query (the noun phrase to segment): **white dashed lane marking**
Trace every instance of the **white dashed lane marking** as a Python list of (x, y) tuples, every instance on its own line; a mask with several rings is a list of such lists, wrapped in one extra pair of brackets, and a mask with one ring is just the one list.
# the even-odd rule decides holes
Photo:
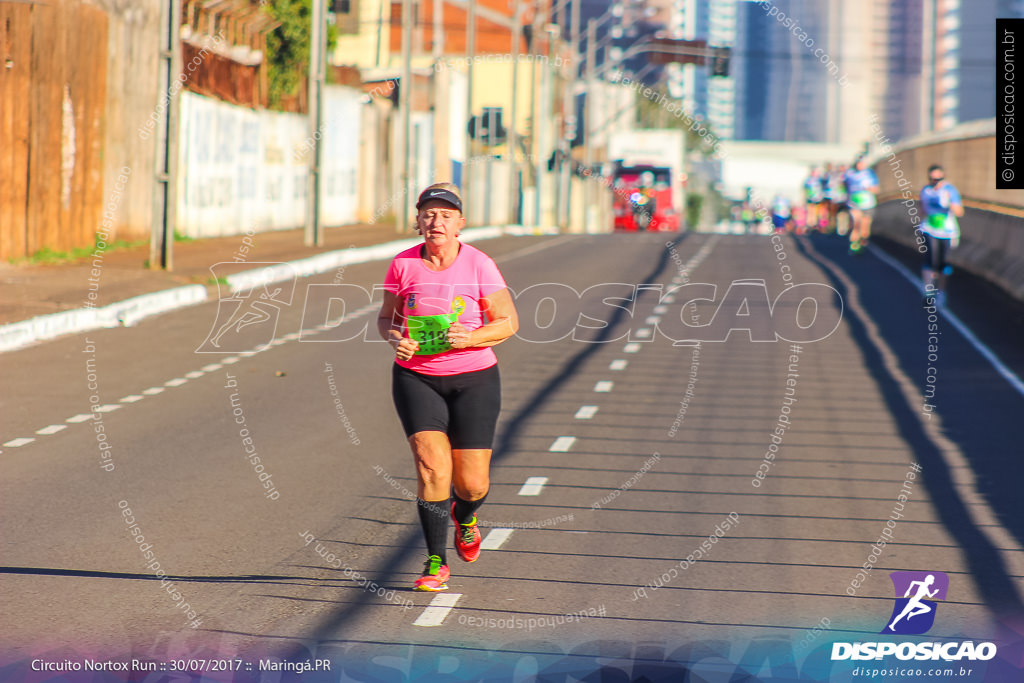
[(652, 330), (649, 328), (639, 328), (636, 332), (637, 337), (642, 338), (650, 338), (652, 335)]
[(577, 419), (592, 419), (598, 411), (598, 406), (590, 405), (585, 405), (580, 407), (574, 416)]
[(611, 362), (609, 366), (610, 370), (618, 371), (625, 370), (628, 364), (628, 361), (624, 359), (616, 359)]
[(509, 528), (493, 528), (483, 540), (481, 544), (481, 550), (496, 550), (504, 544), (513, 533), (513, 529)]
[(626, 344), (623, 350), (626, 353), (636, 353), (640, 351), (641, 347), (639, 343), (633, 342)]
[(57, 424), (51, 425), (36, 431), (36, 434), (43, 435), (50, 435), (58, 432), (63, 430), (67, 428), (67, 426), (62, 424)]
[(576, 440), (576, 436), (558, 436), (549, 448), (549, 452), (568, 452)]
[(658, 314), (663, 314), (668, 311), (668, 307), (663, 305), (658, 305), (653, 308), (653, 313)]
[(441, 625), (446, 617), (452, 610), (462, 594), (454, 593), (440, 593), (434, 597), (430, 604), (423, 612), (413, 623), (413, 625), (428, 627)]
[(607, 393), (612, 391), (615, 382), (609, 381), (604, 380), (602, 381), (598, 381), (595, 385), (593, 391), (600, 393)]
[(645, 324), (650, 325), (657, 325), (660, 321), (660, 316), (654, 315), (646, 317)]
[[(183, 377), (178, 377), (165, 382), (163, 386), (150, 387), (139, 394), (132, 394), (119, 399), (118, 403), (92, 407), (94, 412), (75, 415), (66, 419), (67, 423), (77, 424), (93, 419), (97, 412), (106, 413), (115, 411), (127, 404), (132, 404), (142, 400), (147, 396), (157, 395), (165, 391), (165, 387), (176, 387), (187, 383), (188, 379), (198, 379), (209, 373), (238, 362), (241, 357), (250, 357), (266, 350), (301, 338), (301, 332), (293, 332), (260, 347), (223, 358), (220, 362), (207, 364), (199, 370), (188, 371)], [(67, 428), (65, 424), (47, 426), (35, 431), (39, 435), (51, 435)], [(14, 448), (34, 442), (36, 438), (17, 438), (2, 445)], [(351, 317), (368, 313), (377, 308), (376, 303), (359, 309)], [(320, 326), (324, 329), (331, 326)], [(341, 323), (340, 318), (336, 324)]]
[(518, 492), (518, 495), (527, 496), (538, 496), (549, 479), (546, 477), (529, 477)]

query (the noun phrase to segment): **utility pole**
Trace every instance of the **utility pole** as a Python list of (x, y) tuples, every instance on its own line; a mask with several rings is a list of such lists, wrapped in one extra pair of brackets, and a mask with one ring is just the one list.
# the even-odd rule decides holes
[(149, 264), (152, 269), (173, 270), (173, 246), (176, 221), (177, 151), (180, 91), (171, 87), (181, 72), (182, 68), (179, 28), (181, 13), (180, 0), (165, 0), (162, 4), (158, 79), (160, 86), (159, 92), (166, 100), (161, 128), (155, 137), (156, 143), (155, 176)]
[(400, 212), (396, 222), (396, 231), (403, 234), (409, 230), (410, 196), (410, 179), (409, 175), (411, 154), (410, 127), (410, 117), (412, 82), (411, 63), (411, 50), (413, 23), (413, 0), (402, 0), (402, 32), (401, 37), (402, 67), (400, 79), (400, 111), (402, 146), (402, 166), (400, 175), (401, 195)]
[(436, 66), (443, 56), (443, 44), (444, 40), (443, 21), (443, 16), (444, 0), (433, 0), (433, 34), (432, 55)]
[(593, 164), (593, 149), (592, 132), (594, 107), (593, 106), (595, 77), (596, 39), (596, 24), (594, 19), (589, 19), (587, 28), (586, 83), (586, 94), (584, 114), (584, 163), (585, 167), (584, 190), (584, 232), (590, 232), (591, 226), (590, 216), (593, 199), (591, 176), (591, 168)]
[[(581, 0), (573, 0), (571, 4), (570, 37), (570, 56), (569, 77), (566, 82), (563, 94), (563, 113), (574, 123), (573, 130), (578, 130), (579, 123), (576, 118), (575, 96), (574, 92), (579, 65), (579, 49), (580, 45), (579, 34)], [(568, 230), (571, 219), (571, 193), (572, 139), (563, 134), (560, 147), (563, 151), (563, 162), (560, 171), (560, 192), (559, 223)], [(565, 10), (563, 7), (563, 18)]]
[(512, 41), (512, 77), (510, 110), (506, 145), (507, 149), (509, 208), (507, 221), (510, 225), (516, 223), (518, 204), (518, 192), (519, 188), (517, 174), (516, 154), (518, 146), (518, 134), (516, 129), (517, 117), (518, 82), (518, 70), (520, 54), (521, 30), (521, 0), (515, 0), (515, 8)]
[[(544, 93), (533, 97), (534, 103), (532, 133), (533, 140), (535, 181), (534, 212), (535, 226), (541, 226), (541, 195), (543, 168), (543, 150), (541, 144), (542, 114), (544, 99)], [(534, 19), (531, 51), (533, 58), (533, 68), (532, 87), (535, 93), (544, 82), (544, 77), (543, 73), (538, 74), (536, 57), (539, 51), (539, 46), (538, 42), (543, 25), (542, 16), (542, 6), (538, 6)], [(545, 0), (537, 0), (542, 4)]]
[[(473, 205), (473, 199), (471, 193), (471, 185), (473, 157), (473, 138), (470, 134), (469, 127), (473, 118), (473, 80), (474, 70), (473, 65), (476, 47), (476, 0), (469, 0), (467, 16), (467, 37), (466, 50), (467, 68), (466, 133), (466, 159), (462, 171), (462, 191), (465, 206), (471, 209)], [(482, 201), (486, 201), (486, 193), (482, 195)], [(481, 130), (481, 126), (477, 126), (477, 130)]]
[(304, 241), (305, 246), (324, 246), (324, 237), (320, 222), (320, 172), (322, 125), (322, 94), (325, 75), (326, 29), (326, 0), (313, 0), (308, 93), (308, 110), (309, 138), (312, 143), (307, 182), (307, 202)]

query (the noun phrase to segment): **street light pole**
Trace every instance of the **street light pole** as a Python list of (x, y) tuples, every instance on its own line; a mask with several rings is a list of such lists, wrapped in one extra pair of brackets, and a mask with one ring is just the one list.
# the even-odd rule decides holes
[(411, 62), (411, 48), (413, 24), (412, 0), (402, 0), (402, 31), (401, 38), (402, 66), (399, 90), (401, 117), (402, 155), (402, 168), (400, 177), (401, 195), (400, 212), (396, 222), (396, 231), (403, 234), (409, 230), (410, 184), (410, 116), (412, 83)]
[(584, 114), (584, 163), (585, 167), (584, 196), (584, 232), (590, 232), (591, 226), (590, 216), (593, 197), (591, 177), (591, 168), (593, 164), (593, 145), (591, 128), (593, 123), (593, 108), (595, 76), (595, 66), (596, 50), (595, 46), (596, 34), (596, 25), (594, 19), (589, 19), (587, 28), (586, 83), (586, 94)]
[[(469, 0), (467, 16), (467, 38), (466, 49), (467, 71), (466, 128), (466, 148), (465, 152), (466, 158), (462, 171), (462, 190), (467, 207), (472, 207), (471, 182), (471, 168), (473, 156), (473, 138), (470, 134), (469, 127), (473, 117), (473, 80), (474, 70), (473, 65), (476, 46), (476, 0)], [(486, 201), (486, 196), (483, 196), (483, 201)], [(481, 127), (477, 126), (478, 132)]]
[(180, 0), (166, 0), (161, 7), (159, 82), (161, 93), (166, 93), (167, 102), (156, 140), (156, 161), (153, 196), (149, 268), (173, 271), (173, 248), (176, 223), (177, 149), (180, 101), (180, 91), (171, 86), (182, 71), (182, 62), (179, 32), (181, 12)]
[(512, 76), (510, 109), (506, 143), (507, 149), (509, 208), (507, 222), (511, 224), (516, 224), (518, 204), (518, 191), (516, 155), (518, 144), (518, 135), (516, 127), (518, 109), (517, 105), (518, 93), (518, 68), (520, 55), (521, 29), (521, 0), (515, 0), (515, 9), (512, 39)]
[[(574, 129), (578, 130), (579, 123), (576, 119), (575, 95), (574, 93), (579, 63), (579, 48), (580, 44), (579, 35), (581, 1), (577, 0), (571, 5), (570, 36), (570, 56), (569, 77), (565, 84), (563, 95), (563, 107), (564, 117), (571, 117), (575, 124)], [(570, 176), (572, 153), (572, 139), (567, 139), (564, 132), (559, 146), (563, 151), (562, 165), (560, 171), (560, 192), (559, 223), (568, 230), (571, 217), (571, 187)]]
[(313, 0), (308, 95), (308, 120), (310, 134), (309, 138), (312, 144), (307, 182), (307, 200), (304, 242), (305, 246), (323, 246), (324, 240), (320, 224), (319, 208), (320, 190), (320, 172), (322, 124), (322, 91), (324, 83), (326, 0)]

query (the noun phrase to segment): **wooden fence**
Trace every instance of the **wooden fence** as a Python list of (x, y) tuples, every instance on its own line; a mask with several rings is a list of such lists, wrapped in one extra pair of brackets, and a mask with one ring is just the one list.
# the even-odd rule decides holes
[(75, 0), (52, 0), (47, 3), (0, 3), (0, 260), (31, 255), (45, 246), (62, 251), (92, 244), (101, 219), (103, 200), (103, 145), (107, 52), (107, 17), (101, 9)]

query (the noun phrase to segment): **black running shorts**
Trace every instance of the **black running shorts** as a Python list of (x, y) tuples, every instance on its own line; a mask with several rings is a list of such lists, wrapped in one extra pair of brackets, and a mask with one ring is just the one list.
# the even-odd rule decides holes
[(932, 270), (936, 272), (942, 272), (946, 265), (948, 252), (951, 247), (951, 239), (933, 237), (930, 233), (927, 237), (927, 248), (924, 254), (924, 268)]
[(393, 401), (407, 437), (421, 431), (439, 431), (447, 434), (453, 449), (491, 449), (501, 402), (500, 377), (497, 364), (483, 370), (452, 375), (438, 376), (421, 374), (393, 363), (392, 389)]

